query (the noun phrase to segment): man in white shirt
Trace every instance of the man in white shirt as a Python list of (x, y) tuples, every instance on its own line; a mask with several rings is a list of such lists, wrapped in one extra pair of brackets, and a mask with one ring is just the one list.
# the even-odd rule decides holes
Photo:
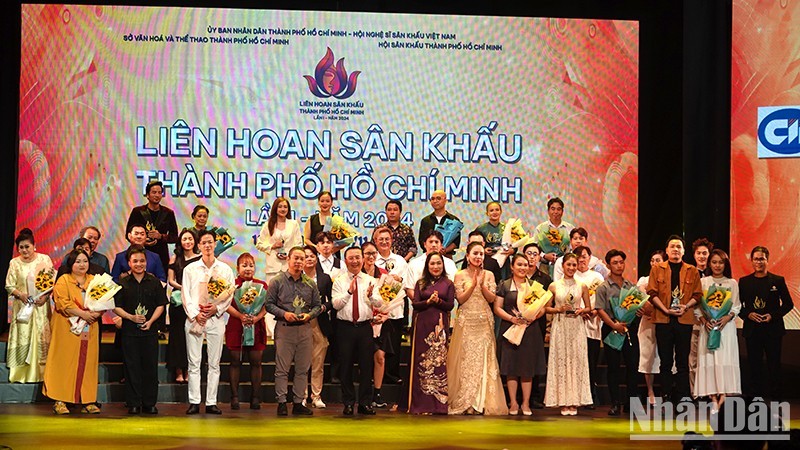
[[(400, 360), (399, 355), (404, 327), (408, 324), (406, 319), (409, 303), (407, 299), (403, 305), (399, 305), (388, 312), (387, 322), (381, 328), (381, 334), (377, 341), (379, 347), (375, 354), (374, 375), (373, 379), (375, 384), (375, 406), (380, 407), (386, 406), (386, 402), (382, 400), (380, 391), (385, 377), (388, 383), (402, 384), (402, 380), (399, 375), (400, 369)], [(398, 281), (402, 284), (408, 275), (408, 264), (402, 256), (392, 252), (393, 238), (391, 230), (387, 227), (378, 227), (373, 234), (373, 239), (378, 250), (375, 265), (385, 270)]]
[[(573, 251), (579, 247), (588, 245), (588, 232), (582, 227), (572, 228), (570, 232), (570, 246), (568, 251)], [(609, 270), (600, 259), (592, 255), (588, 263), (589, 269), (599, 273), (604, 279), (610, 274)], [(553, 280), (556, 281), (564, 278), (562, 263), (563, 263), (563, 255), (555, 261)]]
[(336, 330), (339, 349), (341, 387), (344, 406), (343, 415), (354, 415), (353, 407), (356, 399), (353, 381), (353, 363), (358, 360), (359, 368), (359, 399), (358, 413), (365, 415), (374, 415), (375, 411), (371, 408), (372, 394), (372, 385), (371, 381), (374, 349), (371, 321), (373, 316), (371, 302), (376, 280), (361, 271), (363, 264), (363, 254), (360, 247), (349, 247), (344, 251), (346, 272), (341, 273), (334, 281), (332, 291), (332, 302), (338, 324)]
[[(409, 299), (413, 299), (415, 284), (422, 276), (426, 259), (430, 253), (442, 253), (442, 243), (443, 237), (441, 233), (431, 229), (423, 243), (425, 249), (425, 253), (412, 259), (408, 264), (408, 274), (404, 280), (403, 287)], [(443, 256), (445, 273), (450, 280), (454, 279), (457, 268), (453, 260), (447, 257)]]
[[(210, 299), (206, 291), (210, 276), (220, 278), (231, 287), (235, 287), (235, 278), (231, 268), (214, 257), (214, 251), (216, 240), (215, 234), (208, 230), (201, 230), (198, 236), (198, 246), (203, 258), (186, 266), (183, 273), (182, 284), (182, 299), (187, 318), (185, 326), (188, 361), (188, 393), (190, 405), (185, 414), (198, 414), (201, 399), (200, 384), (200, 368), (202, 357), (202, 349), (204, 337), (207, 343), (208, 364), (206, 398), (206, 413), (219, 415), (223, 412), (216, 406), (220, 369), (219, 365), (221, 356), (225, 325), (222, 315), (231, 303), (232, 295), (224, 294), (228, 297), (220, 302)], [(196, 323), (204, 329), (199, 335), (190, 331)], [(204, 302), (207, 297), (210, 303)]]

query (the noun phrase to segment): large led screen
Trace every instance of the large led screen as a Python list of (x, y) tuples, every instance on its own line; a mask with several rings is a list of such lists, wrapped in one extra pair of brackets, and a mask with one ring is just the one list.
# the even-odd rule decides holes
[(403, 202), (403, 220), (417, 233), (420, 219), (431, 211), (428, 201), (433, 190), (444, 189), (450, 201), (447, 209), (461, 218), (468, 232), (487, 220), (484, 206), (492, 200), (503, 203), (503, 220), (519, 217), (528, 231), (547, 218), (546, 200), (557, 195), (566, 202), (565, 220), (587, 229), (596, 254), (620, 247), (637, 261), (638, 127), (638, 23), (630, 21), (326, 12), (117, 6), (22, 5), (18, 202), (17, 229), (28, 227), (35, 231), (38, 249), (60, 260), (85, 225), (95, 225), (104, 232), (98, 250), (109, 256), (126, 248), (124, 227), (131, 208), (144, 203), (144, 185), (151, 179), (164, 180), (166, 195), (162, 203), (176, 211), (179, 227), (191, 226), (190, 212), (197, 203), (210, 207), (210, 225), (225, 226), (239, 243), (222, 257), (231, 264), (240, 252), (256, 252), (253, 242), (275, 197), (287, 196), (297, 219), (303, 221), (316, 210), (319, 190), (333, 191), (335, 210), (365, 236), (384, 219), (383, 207), (390, 198)]

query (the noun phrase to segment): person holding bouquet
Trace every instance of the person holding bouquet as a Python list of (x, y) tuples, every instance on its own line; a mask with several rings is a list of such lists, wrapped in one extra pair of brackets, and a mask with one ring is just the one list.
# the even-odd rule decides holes
[[(525, 326), (524, 334), (518, 346), (501, 336), (500, 350), (500, 374), (506, 376), (508, 393), (510, 399), (509, 414), (516, 415), (521, 411), (524, 416), (532, 415), (530, 403), (533, 376), (544, 375), (547, 370), (543, 337), (538, 320), (530, 321), (522, 316), (519, 305), (520, 295), (525, 296), (529, 291), (530, 281), (527, 277), (529, 267), (528, 258), (520, 253), (512, 256), (511, 265), (512, 277), (500, 283), (497, 288), (494, 304), (494, 313), (501, 320), (500, 331), (502, 336), (512, 325)], [(522, 405), (517, 403), (517, 387), (521, 385), (522, 395)], [(545, 313), (543, 308), (539, 314)]]
[(564, 209), (564, 201), (557, 197), (548, 199), (547, 206), (548, 220), (540, 223), (536, 228), (534, 233), (543, 252), (542, 258), (543, 270), (546, 270), (551, 277), (554, 277), (555, 264), (558, 258), (564, 255), (569, 243), (568, 232), (574, 228), (572, 224), (562, 220)]
[[(697, 348), (697, 371), (695, 377), (693, 397), (711, 396), (713, 404), (712, 412), (718, 411), (725, 400), (726, 395), (741, 395), (741, 387), (739, 357), (739, 350), (735, 320), (741, 309), (738, 283), (732, 277), (730, 260), (724, 251), (716, 248), (710, 252), (709, 265), (711, 275), (701, 278), (702, 289), (705, 294), (694, 314), (700, 323), (700, 331)], [(714, 334), (719, 334), (717, 342)]]
[(134, 245), (128, 249), (128, 263), (131, 268), (131, 274), (120, 281), (121, 288), (116, 294), (114, 312), (123, 319), (122, 326), (122, 346), (126, 381), (125, 385), (128, 414), (158, 414), (156, 406), (158, 394), (158, 335), (154, 325), (162, 314), (168, 302), (165, 288), (155, 276), (146, 272), (146, 256), (144, 246)]
[[(502, 240), (505, 228), (505, 223), (501, 222), (502, 210), (501, 203), (492, 201), (486, 205), (486, 214), (489, 220), (474, 229), (483, 235), (485, 244), (485, 258), (493, 257), (497, 252), (505, 252), (507, 256), (515, 253), (516, 249), (510, 248), (503, 251), (502, 244)], [(504, 264), (503, 266), (499, 266), (501, 271), (500, 274), (502, 279), (505, 279), (509, 273), (508, 265)], [(495, 280), (500, 281), (500, 279)]]
[[(304, 242), (313, 246), (317, 249), (318, 253), (322, 253), (322, 249), (317, 246), (320, 237), (319, 233), (323, 232), (327, 219), (333, 216), (332, 208), (333, 206), (333, 198), (331, 192), (327, 191), (321, 191), (317, 198), (319, 211), (311, 215), (306, 222), (303, 229)], [(332, 247), (332, 253), (335, 253), (337, 260), (341, 258), (339, 252), (342, 247), (336, 248)]]
[[(408, 323), (407, 319), (408, 299), (405, 304), (401, 304), (387, 311), (374, 315), (374, 321), (381, 324), (380, 335), (375, 339), (376, 347), (374, 362), (374, 397), (373, 406), (381, 408), (388, 405), (382, 397), (381, 390), (384, 379), (397, 384), (402, 384), (402, 379), (400, 375), (400, 361), (399, 357), (404, 329)], [(379, 268), (386, 270), (391, 277), (401, 284), (408, 275), (408, 264), (402, 255), (394, 252), (394, 235), (389, 227), (382, 226), (375, 229), (373, 233), (373, 240), (377, 245), (378, 253), (375, 264)], [(391, 209), (393, 204), (387, 204), (387, 208)]]
[(414, 310), (412, 334), (408, 412), (414, 414), (447, 414), (448, 385), (447, 380), (447, 335), (449, 328), (449, 317), (455, 301), (455, 288), (453, 282), (448, 279), (444, 264), (444, 258), (439, 252), (430, 252), (426, 258), (426, 263), (421, 277), (415, 284), (412, 305)]
[(219, 365), (221, 356), (225, 323), (222, 316), (232, 301), (232, 294), (235, 281), (231, 268), (214, 257), (215, 233), (205, 229), (198, 236), (201, 259), (185, 267), (181, 284), (183, 305), (187, 315), (185, 326), (189, 370), (188, 387), (189, 407), (185, 414), (199, 414), (201, 397), (200, 385), (201, 379), (200, 370), (204, 337), (207, 344), (207, 363), (208, 367), (205, 410), (209, 414), (223, 414), (217, 405), (217, 397), (220, 369)]
[(229, 317), (225, 330), (225, 344), (231, 353), (230, 368), (231, 409), (236, 410), (240, 409), (239, 400), (239, 382), (243, 353), (247, 353), (250, 368), (251, 390), (250, 408), (257, 410), (261, 407), (260, 396), (261, 392), (262, 362), (263, 351), (266, 347), (266, 330), (264, 319), (266, 314), (265, 303), (267, 284), (260, 280), (254, 278), (255, 272), (255, 258), (249, 253), (243, 253), (237, 259), (237, 275), (233, 300), (227, 310)]
[(6, 290), (12, 303), (12, 313), (8, 339), (7, 365), (9, 369), (9, 383), (33, 383), (42, 381), (44, 373), (49, 344), (51, 312), (49, 301), (52, 288), (55, 282), (55, 273), (50, 256), (36, 252), (34, 236), (30, 229), (24, 227), (14, 240), (19, 256), (11, 260), (6, 279)]
[(448, 397), (448, 414), (462, 414), (507, 415), (508, 412), (496, 355), (494, 319), (490, 305), (494, 302), (496, 288), (493, 275), (483, 268), (484, 252), (483, 245), (477, 242), (472, 242), (467, 247), (468, 268), (457, 272), (455, 279), (456, 298), (459, 303), (447, 360)]
[(612, 406), (608, 412), (608, 416), (619, 416), (622, 408), (622, 398), (620, 394), (620, 379), (622, 375), (622, 369), (619, 364), (624, 361), (626, 378), (627, 398), (636, 396), (639, 383), (637, 370), (639, 366), (639, 351), (638, 329), (640, 321), (638, 311), (634, 320), (629, 324), (621, 322), (615, 314), (613, 298), (619, 299), (622, 291), (628, 291), (636, 286), (624, 278), (624, 274), (627, 255), (621, 250), (613, 249), (606, 253), (605, 260), (610, 270), (609, 276), (596, 290), (596, 301), (594, 306), (602, 322), (602, 336), (605, 341), (612, 332), (626, 335), (620, 350), (607, 344), (604, 346), (607, 363), (608, 385)]
[[(45, 369), (42, 393), (55, 401), (54, 412), (60, 415), (69, 414), (67, 403), (82, 405), (81, 413), (97, 414), (101, 411), (95, 403), (97, 399), (99, 345), (100, 331), (98, 321), (103, 313), (88, 310), (85, 303), (86, 289), (94, 276), (87, 273), (89, 265), (89, 256), (84, 250), (74, 250), (68, 255), (66, 263), (72, 270), (56, 280), (53, 290), (55, 313), (50, 323), (52, 333)], [(73, 321), (77, 322), (80, 318), (86, 324), (79, 329), (73, 329)]]
[[(438, 225), (443, 225), (445, 221), (462, 222), (459, 218), (446, 210), (447, 200), (444, 190), (435, 190), (430, 197), (430, 204), (433, 209), (432, 213), (422, 218), (420, 225), (418, 237), (419, 243), (421, 248), (425, 248), (425, 240), (435, 228)], [(455, 249), (460, 248), (461, 238), (460, 231), (448, 244), (443, 243), (442, 254), (452, 259), (455, 253)], [(454, 276), (453, 272), (450, 276)]]
[(577, 255), (568, 252), (563, 259), (564, 278), (551, 284), (549, 289), (553, 294), (553, 305), (546, 308), (547, 314), (554, 314), (551, 331), (545, 402), (546, 407), (561, 406), (561, 415), (577, 415), (577, 406), (593, 404), (590, 384), (586, 330), (583, 317), (588, 313), (590, 303), (588, 287), (577, 282), (574, 278), (578, 266)]
[(184, 229), (179, 234), (179, 243), (170, 262), (168, 273), (168, 283), (172, 288), (172, 293), (170, 297), (170, 305), (168, 311), (170, 321), (169, 330), (169, 337), (166, 354), (167, 369), (174, 374), (176, 383), (184, 383), (188, 377), (188, 359), (186, 347), (186, 338), (184, 329), (186, 320), (186, 313), (183, 306), (182, 297), (182, 284), (183, 272), (185, 267), (201, 258), (197, 244), (195, 233), (189, 229)]

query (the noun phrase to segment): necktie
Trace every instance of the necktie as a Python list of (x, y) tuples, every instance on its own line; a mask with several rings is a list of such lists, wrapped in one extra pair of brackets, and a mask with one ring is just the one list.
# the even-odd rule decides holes
[(355, 288), (353, 294), (353, 298), (352, 302), (353, 308), (352, 314), (353, 322), (357, 324), (359, 317), (358, 293), (357, 277), (356, 275), (355, 282)]

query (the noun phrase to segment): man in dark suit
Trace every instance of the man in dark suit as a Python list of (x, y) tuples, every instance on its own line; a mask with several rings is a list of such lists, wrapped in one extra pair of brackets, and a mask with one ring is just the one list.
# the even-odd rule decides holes
[(765, 353), (770, 389), (769, 394), (773, 400), (781, 399), (781, 364), (782, 338), (786, 332), (783, 317), (793, 309), (793, 302), (786, 284), (784, 277), (767, 272), (770, 251), (764, 246), (757, 246), (751, 251), (750, 258), (754, 272), (741, 278), (739, 282), (740, 298), (742, 305), (740, 316), (744, 321), (743, 334), (745, 338), (750, 372), (749, 395), (764, 397), (766, 393), (763, 381), (763, 357)]
[(319, 263), (317, 248), (311, 245), (304, 246), (305, 260), (304, 272), (310, 278), (314, 280), (319, 291), (322, 311), (316, 318), (311, 320), (313, 343), (311, 365), (311, 407), (322, 409), (326, 407), (321, 397), (324, 379), (324, 363), (333, 333), (330, 320), (332, 284), (331, 277), (325, 273)]

